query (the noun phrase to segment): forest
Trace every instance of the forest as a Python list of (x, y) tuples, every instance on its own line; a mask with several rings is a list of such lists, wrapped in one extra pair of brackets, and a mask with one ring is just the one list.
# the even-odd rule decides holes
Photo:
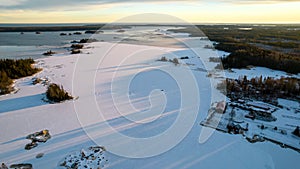
[(299, 100), (300, 90), (300, 79), (287, 77), (282, 77), (278, 79), (273, 78), (269, 77), (263, 78), (262, 76), (249, 79), (247, 76), (242, 76), (237, 79), (230, 79), (228, 78), (218, 85), (218, 88), (224, 91), (228, 97), (233, 99), (244, 98), (256, 98), (254, 99), (270, 102), (277, 100), (277, 98), (288, 98), (294, 100)]
[(40, 69), (36, 68), (35, 68), (31, 65), (34, 64), (34, 60), (32, 59), (21, 59), (17, 60), (9, 59), (0, 59), (0, 94), (6, 94), (12, 91), (13, 89), (12, 87), (13, 79), (16, 79), (28, 76), (30, 76), (40, 71)]
[(270, 68), (272, 69), (285, 71), (289, 73), (300, 73), (300, 25), (197, 25), (198, 30), (191, 27), (180, 29), (176, 29), (170, 30), (176, 32), (186, 32), (191, 34), (191, 36), (206, 36), (213, 42), (216, 49), (225, 51), (231, 53), (228, 57), (220, 57), (224, 68), (244, 68), (251, 65), (254, 66), (260, 66)]

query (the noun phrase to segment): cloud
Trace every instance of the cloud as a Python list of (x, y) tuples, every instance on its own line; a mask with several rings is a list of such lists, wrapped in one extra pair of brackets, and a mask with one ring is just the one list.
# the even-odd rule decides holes
[(26, 0), (0, 0), (0, 6), (14, 6), (24, 3)]
[(282, 3), (296, 2), (300, 2), (300, 0), (215, 0), (213, 1), (218, 1), (226, 3), (239, 4), (267, 4)]
[(35, 9), (33, 10), (40, 9), (56, 9), (80, 7), (84, 7), (94, 5), (101, 5), (116, 4), (137, 3), (145, 3), (154, 2), (152, 3), (159, 2), (187, 2), (191, 1), (193, 2), (196, 0), (163, 0), (165, 1), (157, 0), (125, 0), (127, 1), (121, 0), (0, 0), (0, 8), (13, 9)]
[(187, 3), (193, 3), (212, 2), (221, 3), (244, 4), (262, 4), (277, 3), (296, 2), (300, 2), (300, 0), (163, 0), (165, 1), (159, 0), (0, 0), (0, 9), (13, 10), (54, 10), (52, 11), (59, 10), (85, 9), (90, 6), (113, 5), (120, 5), (128, 3), (170, 3), (174, 2), (186, 4)]

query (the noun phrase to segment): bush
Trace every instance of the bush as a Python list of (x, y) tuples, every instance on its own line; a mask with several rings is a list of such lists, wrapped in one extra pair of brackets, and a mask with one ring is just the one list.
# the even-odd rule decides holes
[(62, 86), (60, 86), (56, 84), (53, 83), (49, 85), (46, 92), (46, 95), (49, 101), (56, 102), (61, 102), (67, 100), (73, 99), (73, 97), (68, 94), (69, 93), (65, 91)]
[(159, 61), (163, 61), (164, 62), (168, 61), (166, 57), (164, 55), (163, 58), (162, 56), (160, 60), (159, 58)]
[(179, 64), (179, 60), (176, 58), (175, 58), (171, 61), (176, 65), (178, 65)]
[[(160, 57), (162, 58), (157, 61), (167, 62), (168, 61), (174, 63), (176, 65), (180, 64), (178, 58), (170, 59), (169, 60), (164, 56), (162, 57)], [(185, 56), (184, 59), (186, 59)], [(188, 57), (187, 56), (187, 58), (188, 58)]]

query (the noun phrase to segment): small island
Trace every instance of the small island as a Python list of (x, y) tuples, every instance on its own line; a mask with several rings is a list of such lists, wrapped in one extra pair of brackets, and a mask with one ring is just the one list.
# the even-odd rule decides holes
[(47, 98), (50, 102), (57, 103), (67, 100), (70, 100), (74, 98), (68, 94), (69, 93), (64, 90), (63, 86), (60, 86), (56, 84), (53, 83), (49, 85), (47, 89), (46, 94)]

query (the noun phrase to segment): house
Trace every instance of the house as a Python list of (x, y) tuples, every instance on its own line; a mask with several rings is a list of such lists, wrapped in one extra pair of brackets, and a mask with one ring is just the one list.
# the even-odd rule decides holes
[(228, 132), (228, 133), (239, 134), (243, 133), (244, 129), (238, 124), (235, 124), (231, 122), (229, 122), (227, 126)]
[(227, 105), (225, 101), (220, 101), (222, 102), (218, 102), (216, 106), (216, 108), (215, 108), (217, 113), (221, 113), (221, 114), (225, 113)]
[(250, 106), (261, 109), (266, 110), (270, 110), (271, 108), (271, 107), (265, 104), (254, 102), (248, 102), (247, 105)]
[(242, 99), (238, 99), (237, 102), (240, 103), (244, 104), (245, 102), (246, 101)]

